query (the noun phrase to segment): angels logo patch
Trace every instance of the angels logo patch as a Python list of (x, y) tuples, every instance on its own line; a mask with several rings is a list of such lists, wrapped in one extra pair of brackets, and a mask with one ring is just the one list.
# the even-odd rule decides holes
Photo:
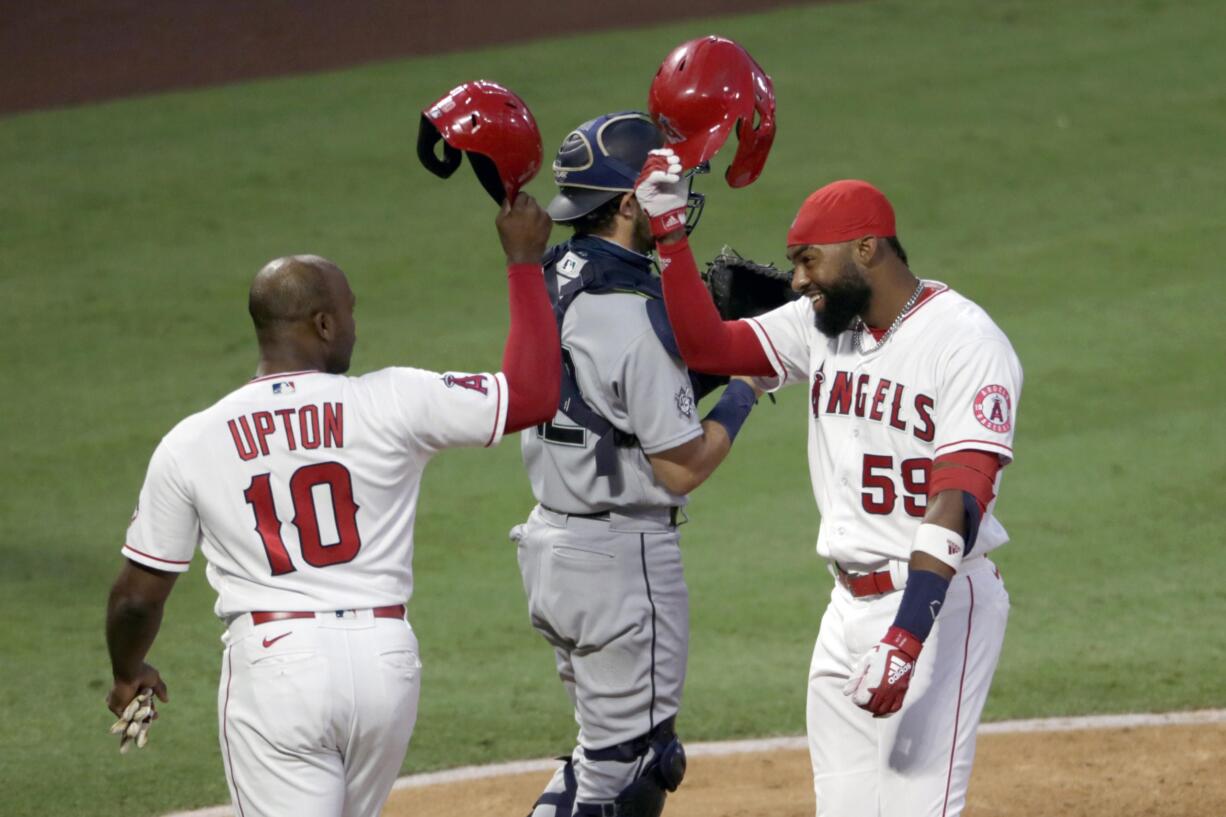
[(488, 390), (485, 381), (486, 379), (484, 375), (457, 375), (450, 373), (446, 373), (442, 378), (445, 385), (449, 388), (457, 386), (478, 392), (483, 395), (488, 395)]
[(996, 433), (1007, 433), (1011, 428), (1011, 400), (1008, 390), (1000, 385), (989, 385), (981, 389), (976, 396), (974, 404), (974, 411), (976, 418), (983, 426)]

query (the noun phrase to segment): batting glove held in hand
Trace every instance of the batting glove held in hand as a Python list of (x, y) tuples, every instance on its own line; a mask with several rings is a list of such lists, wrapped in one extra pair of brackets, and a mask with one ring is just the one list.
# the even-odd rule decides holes
[(688, 195), (688, 183), (682, 179), (682, 165), (676, 154), (670, 148), (660, 148), (650, 152), (635, 185), (635, 195), (640, 205), (650, 218), (651, 231), (657, 239), (684, 229), (686, 221), (686, 210)]
[(900, 627), (890, 627), (882, 641), (860, 659), (843, 691), (857, 706), (870, 712), (876, 717), (887, 717), (901, 709), (922, 644), (915, 636)]
[(126, 754), (134, 744), (139, 748), (144, 748), (148, 740), (148, 731), (153, 720), (156, 716), (152, 700), (153, 690), (145, 687), (127, 706), (119, 719), (110, 728), (110, 734), (120, 735), (120, 752)]

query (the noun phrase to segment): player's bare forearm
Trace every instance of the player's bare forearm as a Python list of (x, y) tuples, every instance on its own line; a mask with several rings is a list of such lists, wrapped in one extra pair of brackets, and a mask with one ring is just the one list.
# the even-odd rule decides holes
[(731, 450), (731, 441), (727, 429), (719, 422), (707, 419), (702, 422), (703, 434), (678, 447), (649, 456), (656, 479), (671, 492), (678, 495), (686, 495), (698, 487), (710, 476)]
[(114, 677), (117, 682), (131, 682), (140, 677), (145, 666), (144, 659), (153, 643), (160, 628), (165, 601), (173, 587), (177, 574), (155, 570), (127, 561), (111, 589), (107, 607), (106, 624), (106, 637)]
[(723, 321), (699, 273), (687, 240), (683, 237), (658, 246), (663, 271), (662, 280), (664, 299), (680, 352), (687, 366), (694, 370), (714, 374), (772, 376), (774, 371), (751, 328), (742, 321)]

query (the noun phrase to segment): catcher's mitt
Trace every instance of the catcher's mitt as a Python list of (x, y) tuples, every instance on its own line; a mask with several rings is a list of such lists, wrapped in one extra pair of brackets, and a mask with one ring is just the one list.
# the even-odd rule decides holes
[(732, 248), (725, 246), (714, 260), (709, 262), (703, 278), (721, 316), (725, 321), (761, 315), (797, 298), (799, 294), (790, 289), (792, 275), (777, 268), (772, 264), (764, 265), (744, 259)]

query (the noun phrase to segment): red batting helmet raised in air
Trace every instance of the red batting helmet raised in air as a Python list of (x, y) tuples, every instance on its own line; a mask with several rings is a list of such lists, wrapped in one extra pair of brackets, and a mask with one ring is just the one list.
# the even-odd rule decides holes
[[(419, 158), (426, 168), (442, 178), (449, 178), (460, 165), (462, 153), (466, 153), (481, 184), (497, 203), (514, 198), (522, 187), (534, 177), (542, 163), (542, 144), (539, 129), (528, 107), (516, 94), (495, 82), (476, 80), (458, 86), (424, 109), (419, 129), (417, 150)], [(437, 155), (436, 148), (440, 139), (443, 143), (443, 157)]]
[(734, 127), (740, 144), (724, 178), (732, 188), (744, 187), (756, 180), (762, 171), (775, 136), (775, 98), (771, 79), (743, 47), (729, 39), (712, 35), (682, 43), (667, 56), (653, 79), (649, 94), (649, 111), (688, 170), (709, 160), (723, 146)]

